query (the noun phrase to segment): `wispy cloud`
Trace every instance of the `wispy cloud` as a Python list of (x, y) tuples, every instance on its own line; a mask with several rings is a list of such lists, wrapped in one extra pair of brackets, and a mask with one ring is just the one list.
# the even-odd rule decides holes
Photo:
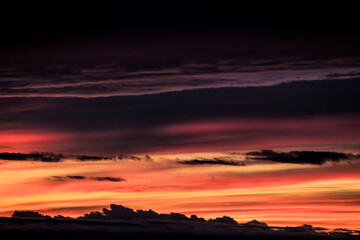
[[(207, 88), (265, 86), (293, 81), (306, 80), (344, 79), (358, 77), (358, 60), (353, 57), (337, 59), (310, 60), (292, 59), (288, 57), (273, 59), (257, 59), (246, 62), (235, 59), (221, 59), (217, 61), (196, 63), (192, 62), (186, 62), (168, 63), (161, 61), (157, 64), (142, 63), (116, 64), (96, 64), (84, 66), (54, 66), (20, 69), (0, 69), (0, 89), (1, 97), (81, 97), (88, 98), (112, 96), (121, 96), (151, 94), (175, 91)], [(351, 68), (346, 64), (352, 63)], [(329, 64), (335, 68), (330, 69)]]

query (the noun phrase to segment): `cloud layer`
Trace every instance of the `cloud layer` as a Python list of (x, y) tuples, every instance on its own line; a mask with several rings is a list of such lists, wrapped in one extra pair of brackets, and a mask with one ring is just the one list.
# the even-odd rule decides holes
[[(359, 233), (359, 231), (347, 229), (338, 229), (331, 231), (327, 229), (314, 227), (306, 224), (296, 227), (277, 227), (269, 226), (265, 223), (254, 220), (246, 223), (239, 224), (230, 217), (225, 216), (219, 218), (206, 220), (193, 215), (189, 218), (182, 214), (177, 213), (165, 214), (159, 214), (151, 210), (139, 210), (135, 211), (129, 208), (119, 205), (111, 204), (110, 209), (103, 209), (103, 213), (97, 212), (92, 212), (76, 219), (61, 216), (57, 216), (53, 218), (36, 212), (28, 211), (15, 211), (12, 218), (1, 219), (2, 222), (6, 222), (5, 228), (8, 233), (12, 229), (17, 229), (17, 234), (23, 233), (36, 229), (43, 229), (42, 236), (48, 237), (49, 233), (54, 234), (58, 236), (70, 234), (74, 237), (79, 234), (88, 238), (104, 236), (110, 236), (114, 237), (120, 235), (137, 239), (142, 239), (145, 237), (163, 237), (195, 239), (234, 239), (238, 238), (265, 239), (350, 239), (357, 239), (354, 235)], [(20, 229), (15, 228), (20, 222), (23, 227)], [(61, 234), (57, 234), (60, 228)], [(30, 236), (34, 236), (33, 230)], [(12, 226), (8, 230), (7, 226)]]
[[(13, 147), (22, 146), (21, 152), (25, 149), (35, 150), (36, 145), (50, 151), (84, 153), (83, 155), (96, 154), (117, 154), (121, 152), (130, 154), (147, 153), (159, 151), (172, 151), (176, 149), (190, 149), (186, 151), (219, 150), (229, 151), (246, 148), (270, 148), (284, 144), (321, 144), (357, 142), (358, 138), (360, 107), (357, 97), (360, 87), (358, 79), (343, 80), (311, 81), (294, 82), (266, 87), (225, 88), (193, 90), (150, 95), (86, 99), (72, 98), (48, 98), (45, 102), (43, 98), (15, 99), (0, 99), (0, 104), (7, 107), (1, 109), (0, 125), (1, 145)], [(56, 149), (47, 146), (59, 146)]]

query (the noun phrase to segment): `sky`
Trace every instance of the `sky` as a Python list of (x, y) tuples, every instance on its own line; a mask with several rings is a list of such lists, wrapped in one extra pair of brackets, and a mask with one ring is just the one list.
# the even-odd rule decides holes
[[(5, 5), (7, 11), (0, 19), (10, 23), (2, 29), (4, 36), (0, 42), (0, 216), (11, 216), (15, 210), (30, 210), (53, 216), (60, 215), (76, 217), (115, 204), (120, 204), (135, 209), (152, 209), (160, 213), (176, 212), (208, 218), (227, 215), (240, 222), (256, 219), (276, 226), (295, 226), (306, 224), (331, 228), (360, 229), (360, 100), (360, 64), (359, 29), (349, 7), (299, 4), (297, 10), (281, 11), (277, 3), (261, 7), (247, 3), (237, 10), (225, 1), (217, 5), (200, 1), (193, 3), (186, 1), (172, 5), (165, 1), (150, 3), (140, 1), (119, 3), (115, 1), (99, 4), (56, 1), (50, 3), (40, 2), (19, 7), (11, 3)], [(342, 10), (350, 13), (342, 19), (333, 17)]]

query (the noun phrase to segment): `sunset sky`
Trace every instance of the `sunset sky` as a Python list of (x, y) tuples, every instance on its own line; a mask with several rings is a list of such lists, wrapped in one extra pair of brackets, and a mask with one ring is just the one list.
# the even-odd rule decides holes
[[(354, 23), (344, 26), (345, 21), (315, 21), (316, 8), (305, 21), (298, 21), (298, 17), (283, 13), (287, 23), (280, 17), (264, 22), (272, 14), (260, 11), (261, 18), (246, 22), (253, 14), (245, 13), (238, 18), (234, 9), (218, 22), (212, 11), (225, 11), (224, 6), (211, 6), (211, 12), (202, 12), (202, 17), (195, 14), (203, 5), (179, 5), (174, 9), (160, 0), (161, 10), (171, 11), (156, 15), (141, 9), (132, 21), (128, 20), (133, 15), (125, 10), (137, 10), (137, 5), (115, 3), (109, 13), (102, 12), (105, 6), (89, 6), (88, 10), (76, 15), (84, 6), (75, 4), (70, 10), (65, 6), (46, 6), (47, 11), (36, 10), (36, 17), (24, 10), (19, 12), (28, 22), (19, 19), (4, 29), (5, 37), (1, 40), (0, 55), (0, 216), (11, 216), (15, 210), (31, 210), (52, 216), (59, 215), (76, 217), (117, 203), (135, 209), (152, 209), (160, 213), (180, 212), (188, 216), (195, 214), (206, 219), (227, 215), (240, 222), (256, 219), (277, 226), (295, 226), (306, 224), (334, 229), (339, 228), (360, 229), (360, 61), (359, 32)], [(97, 11), (101, 12), (95, 20), (84, 21)], [(188, 18), (183, 22), (178, 17), (186, 12)], [(116, 9), (125, 9), (118, 19)]]

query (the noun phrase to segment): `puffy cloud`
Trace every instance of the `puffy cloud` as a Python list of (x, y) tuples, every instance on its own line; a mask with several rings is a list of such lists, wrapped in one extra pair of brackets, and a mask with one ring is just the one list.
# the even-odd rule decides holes
[(36, 218), (47, 219), (51, 219), (51, 217), (46, 215), (43, 215), (37, 212), (31, 211), (15, 211), (12, 216), (12, 217), (17, 218)]

